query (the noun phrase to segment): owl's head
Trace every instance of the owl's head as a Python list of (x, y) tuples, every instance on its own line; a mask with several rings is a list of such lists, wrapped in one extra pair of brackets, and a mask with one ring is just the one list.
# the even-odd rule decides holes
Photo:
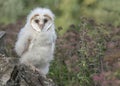
[(39, 31), (47, 31), (54, 23), (54, 14), (51, 12), (52, 11), (46, 8), (37, 8), (32, 11), (31, 12), (28, 16), (27, 19), (27, 21), (31, 26), (34, 30)]

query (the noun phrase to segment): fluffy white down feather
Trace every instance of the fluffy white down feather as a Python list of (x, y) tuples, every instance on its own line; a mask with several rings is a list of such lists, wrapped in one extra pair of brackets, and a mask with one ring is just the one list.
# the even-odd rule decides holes
[(27, 18), (27, 22), (25, 26), (21, 29), (19, 35), (18, 34), (18, 39), (15, 45), (15, 50), (17, 54), (21, 57), (20, 60), (21, 63), (27, 64), (31, 64), (40, 69), (41, 72), (46, 75), (48, 73), (49, 69), (49, 65), (51, 61), (52, 60), (53, 60), (54, 51), (55, 45), (56, 36), (54, 22), (51, 22), (53, 23), (49, 30), (47, 31), (43, 31), (39, 32), (34, 30), (31, 26), (30, 23), (30, 19), (36, 14), (45, 14), (47, 13), (52, 19), (54, 21), (54, 15), (49, 9), (43, 8), (37, 8), (35, 9), (29, 14)]

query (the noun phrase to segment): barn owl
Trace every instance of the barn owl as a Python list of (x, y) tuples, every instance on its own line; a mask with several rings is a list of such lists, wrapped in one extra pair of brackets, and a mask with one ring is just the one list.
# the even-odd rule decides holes
[(33, 10), (32, 10), (30, 14), (28, 15), (26, 24), (25, 25), (20, 31), (18, 35), (18, 38), (16, 43), (15, 44), (15, 50), (17, 54), (17, 55), (21, 57), (20, 59), (20, 63), (27, 64), (27, 65), (31, 64), (32, 65), (36, 68), (39, 69), (42, 74), (46, 75), (48, 73), (49, 69), (49, 67), (50, 63), (53, 59), (55, 44), (56, 36), (54, 22), (54, 15), (51, 11), (50, 9), (44, 8), (37, 8)]

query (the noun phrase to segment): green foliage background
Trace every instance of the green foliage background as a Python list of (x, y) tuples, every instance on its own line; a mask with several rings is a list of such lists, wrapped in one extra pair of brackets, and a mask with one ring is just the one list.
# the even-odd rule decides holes
[(115, 26), (119, 25), (120, 21), (120, 16), (119, 18), (120, 12), (120, 0), (0, 0), (0, 23), (6, 24), (13, 23), (18, 19), (19, 19), (23, 16), (27, 16), (30, 11), (31, 10), (36, 7), (47, 7), (49, 8), (55, 13), (56, 17), (56, 25), (57, 27), (62, 26), (64, 28), (63, 31), (60, 32), (63, 33), (65, 32), (67, 27), (71, 24), (74, 24), (79, 25), (81, 15), (82, 16), (86, 16), (84, 17), (92, 18), (98, 22), (99, 23), (111, 23), (115, 25)]

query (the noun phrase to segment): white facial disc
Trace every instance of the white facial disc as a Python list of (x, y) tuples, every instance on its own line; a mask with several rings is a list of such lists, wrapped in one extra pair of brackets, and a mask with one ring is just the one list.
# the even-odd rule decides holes
[(34, 20), (33, 22), (32, 20), (31, 25), (33, 28), (35, 30), (39, 32), (41, 32), (41, 30), (38, 25), (34, 23)]

